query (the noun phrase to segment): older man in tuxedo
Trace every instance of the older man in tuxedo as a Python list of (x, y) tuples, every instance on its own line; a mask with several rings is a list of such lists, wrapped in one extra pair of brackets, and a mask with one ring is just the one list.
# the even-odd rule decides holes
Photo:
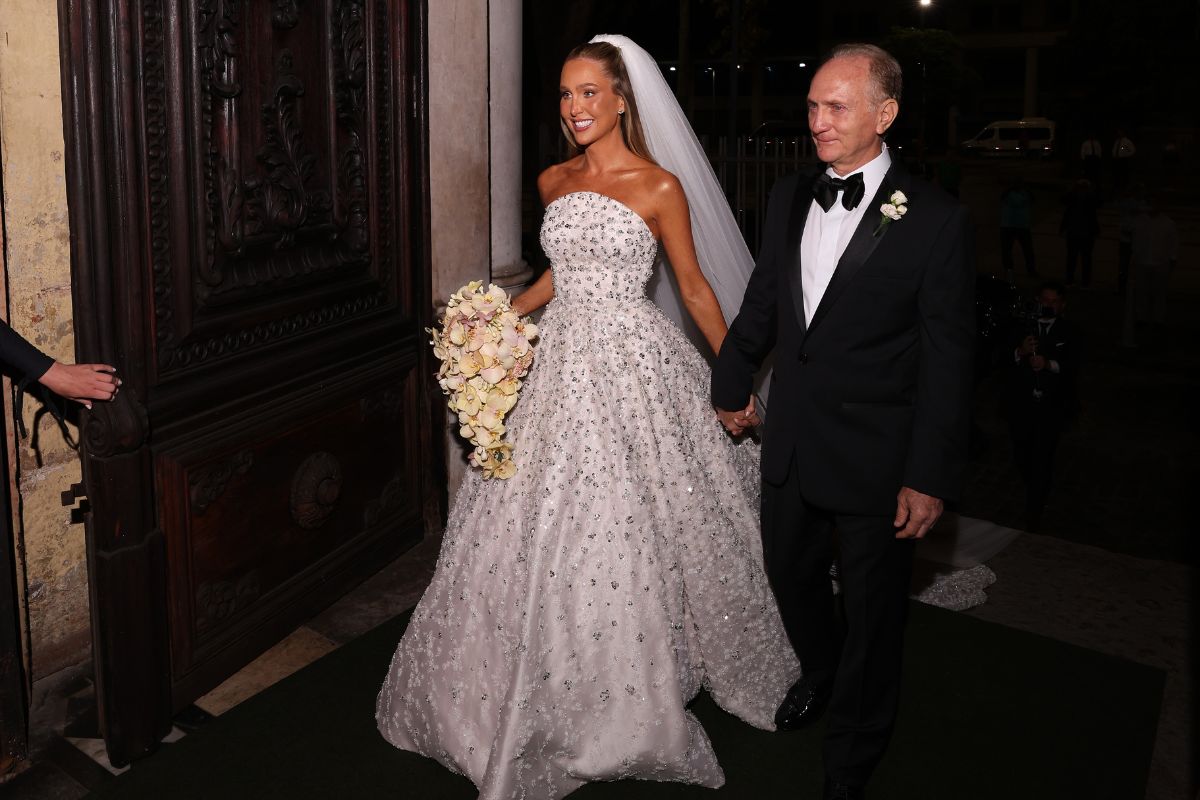
[[(903, 635), (914, 546), (958, 494), (966, 458), (973, 337), (973, 271), (967, 211), (943, 191), (910, 177), (894, 162), (882, 138), (900, 111), (901, 70), (894, 58), (875, 46), (854, 44), (836, 48), (813, 77), (808, 97), (809, 124), (821, 168), (778, 181), (769, 205), (762, 249), (743, 301), (713, 368), (712, 397), (722, 422), (736, 435), (757, 422), (752, 394), (753, 375), (772, 349), (776, 355), (762, 450), (764, 555), (787, 629), (805, 673), (777, 712), (777, 727), (788, 730), (809, 723), (829, 709), (824, 755), (827, 798), (859, 798), (891, 735), (898, 702)], [(845, 632), (837, 623), (828, 570), (835, 557), (839, 564)]]

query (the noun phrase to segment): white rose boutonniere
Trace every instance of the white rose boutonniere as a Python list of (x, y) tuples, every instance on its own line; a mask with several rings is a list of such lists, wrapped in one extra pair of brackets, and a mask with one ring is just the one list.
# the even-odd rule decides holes
[(900, 220), (907, 212), (907, 197), (902, 191), (896, 190), (890, 196), (887, 203), (880, 205), (881, 219), (874, 233), (875, 236), (879, 236), (887, 225), (894, 221)]

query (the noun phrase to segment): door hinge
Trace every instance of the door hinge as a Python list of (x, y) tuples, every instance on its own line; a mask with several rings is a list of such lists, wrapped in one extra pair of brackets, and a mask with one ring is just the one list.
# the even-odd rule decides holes
[[(86, 514), (90, 512), (90, 503), (87, 497), (86, 491), (82, 483), (73, 483), (69, 489), (61, 493), (61, 504), (65, 507), (71, 507), (71, 524), (77, 524), (83, 522)], [(79, 498), (78, 506), (74, 505)]]

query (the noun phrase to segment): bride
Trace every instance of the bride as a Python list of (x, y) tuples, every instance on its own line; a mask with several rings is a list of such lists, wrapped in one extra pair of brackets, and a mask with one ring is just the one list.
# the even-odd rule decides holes
[[(547, 208), (540, 238), (553, 268), (514, 302), (522, 315), (546, 305), (535, 362), (507, 424), (519, 471), (508, 481), (468, 475), (453, 502), (435, 574), (399, 644), (377, 702), (378, 728), (392, 745), (431, 757), (475, 782), (482, 798), (561, 798), (588, 781), (635, 777), (720, 787), (724, 779), (710, 742), (686, 704), (704, 687), (720, 706), (756, 727), (772, 729), (775, 710), (800, 672), (763, 570), (758, 518), (758, 449), (729, 439), (710, 407), (708, 364), (680, 328), (685, 312), (714, 352), (722, 346), (728, 314), (735, 313), (752, 263), (702, 151), (651, 57), (625, 37), (605, 36), (574, 49), (562, 66), (560, 116), (576, 156), (543, 172), (537, 184)], [(670, 261), (675, 287), (659, 278), (652, 302), (646, 295), (660, 248)], [(752, 406), (741, 412), (751, 425), (758, 419)]]

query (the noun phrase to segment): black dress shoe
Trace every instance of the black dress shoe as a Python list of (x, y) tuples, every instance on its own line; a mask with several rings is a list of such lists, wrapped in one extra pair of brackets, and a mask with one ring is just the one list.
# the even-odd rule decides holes
[(775, 715), (776, 730), (787, 731), (796, 730), (809, 724), (820, 718), (828, 704), (832, 688), (832, 681), (816, 682), (802, 676), (791, 688)]
[(863, 788), (858, 786), (853, 786), (826, 779), (823, 796), (824, 800), (865, 800), (865, 793)]

